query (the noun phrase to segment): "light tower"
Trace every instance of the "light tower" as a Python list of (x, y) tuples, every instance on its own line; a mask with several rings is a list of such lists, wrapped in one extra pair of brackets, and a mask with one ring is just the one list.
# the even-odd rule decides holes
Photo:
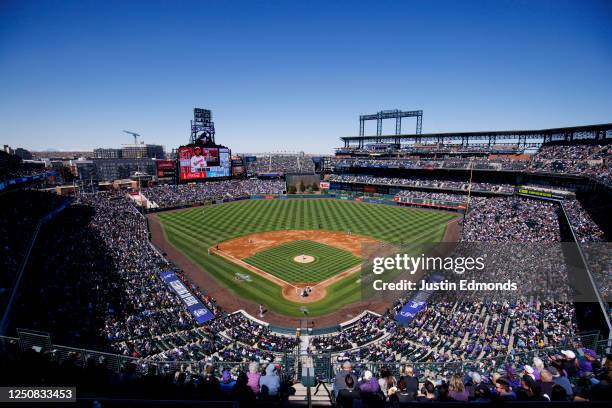
[(194, 118), (191, 122), (191, 131), (190, 144), (200, 144), (215, 143), (215, 132), (214, 123), (212, 120), (212, 114), (211, 110), (200, 108), (194, 108)]

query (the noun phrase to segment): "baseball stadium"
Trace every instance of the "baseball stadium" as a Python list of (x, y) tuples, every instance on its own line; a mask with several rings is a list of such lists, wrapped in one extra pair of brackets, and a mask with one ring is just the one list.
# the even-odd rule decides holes
[(0, 406), (97, 408), (142, 407), (272, 408), (277, 407), (401, 408), (424, 405), (542, 407), (610, 406), (612, 393), (612, 147), (609, 3), (462, 4), (460, 13), (422, 3), (371, 6), (309, 3), (171, 2), (74, 3), (4, 2), (0, 8), (0, 77), (4, 78), (5, 98), (0, 99), (0, 134), (5, 140), (0, 165)]
[[(2, 344), (4, 361), (17, 371), (30, 359), (67, 379), (59, 385), (78, 383), (86, 405), (92, 396), (107, 395), (109, 406), (122, 405), (130, 398), (155, 406), (169, 400), (208, 405), (223, 404), (291, 406), (343, 405), (353, 377), (360, 387), (357, 402), (383, 407), (402, 393), (412, 395), (399, 406), (426, 400), (428, 391), (438, 397), (449, 380), (456, 398), (463, 384), (467, 403), (485, 393), (494, 402), (530, 381), (523, 378), (539, 371), (538, 385), (551, 373), (569, 380), (567, 392), (576, 393), (584, 377), (604, 379), (606, 370), (600, 359), (609, 352), (610, 302), (609, 244), (610, 152), (612, 124), (540, 130), (431, 134), (421, 133), (422, 111), (386, 111), (360, 116), (360, 121), (417, 117), (417, 131), (411, 134), (343, 137), (333, 156), (286, 155), (249, 156), (231, 155), (229, 147), (216, 143), (211, 111), (195, 107), (189, 144), (179, 147), (177, 159), (160, 161), (156, 178), (141, 174), (130, 182), (62, 190), (62, 174), (3, 155), (5, 180), (2, 185), (4, 248), (14, 248), (3, 261), (6, 267)], [(456, 276), (440, 267), (409, 274), (422, 287), (371, 293), (372, 255), (392, 261), (400, 254), (418, 258), (439, 252), (455, 261), (475, 252), (493, 269), (478, 279), (490, 285), (515, 282), (517, 294), (428, 290), (460, 284)], [(133, 394), (94, 381), (93, 369), (118, 377), (133, 376)], [(231, 394), (239, 382), (253, 380), (252, 398)], [(187, 394), (188, 385), (175, 383), (177, 378), (199, 384), (197, 394)], [(152, 397), (140, 393), (153, 378), (159, 386)], [(487, 392), (492, 380), (502, 385), (495, 396)], [(218, 163), (218, 168), (200, 168), (202, 161)], [(408, 384), (425, 384), (422, 390), (407, 391)], [(67, 369), (83, 379), (70, 378)]]

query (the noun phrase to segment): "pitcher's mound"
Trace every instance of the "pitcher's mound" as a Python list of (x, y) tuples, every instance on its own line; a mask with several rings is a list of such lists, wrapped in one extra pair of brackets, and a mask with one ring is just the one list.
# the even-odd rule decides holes
[(298, 263), (304, 263), (304, 264), (313, 262), (316, 259), (312, 256), (308, 255), (299, 255), (295, 257), (294, 256), (293, 260)]

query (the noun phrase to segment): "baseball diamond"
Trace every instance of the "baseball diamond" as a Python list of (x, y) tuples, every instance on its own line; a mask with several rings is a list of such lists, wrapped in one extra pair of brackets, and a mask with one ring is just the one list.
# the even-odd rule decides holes
[[(156, 214), (161, 223), (166, 240), (219, 283), (229, 289), (239, 298), (265, 304), (271, 311), (288, 316), (303, 316), (303, 304), (296, 299), (287, 297), (287, 287), (283, 287), (282, 281), (297, 287), (301, 283), (313, 283), (325, 281), (326, 285), (319, 293), (314, 293), (308, 304), (309, 316), (328, 315), (344, 306), (360, 300), (359, 276), (354, 276), (359, 260), (361, 242), (438, 242), (443, 238), (447, 223), (457, 216), (449, 213), (331, 199), (285, 199), (281, 200), (248, 200)], [(298, 264), (292, 258), (303, 254), (313, 256), (315, 261), (308, 264)], [(250, 279), (235, 279), (246, 276)]]

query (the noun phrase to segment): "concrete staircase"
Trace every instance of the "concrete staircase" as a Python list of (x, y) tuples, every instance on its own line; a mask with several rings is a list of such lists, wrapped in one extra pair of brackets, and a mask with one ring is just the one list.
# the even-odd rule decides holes
[[(331, 402), (329, 397), (326, 391), (323, 387), (323, 385), (321, 385), (316, 395), (314, 395), (316, 387), (311, 387), (311, 400), (313, 406), (331, 406)], [(296, 391), (295, 395), (290, 396), (289, 400), (292, 405), (301, 405), (308, 406), (307, 395), (307, 388), (300, 383), (293, 386)], [(326, 384), (327, 388), (331, 391), (331, 384)]]

